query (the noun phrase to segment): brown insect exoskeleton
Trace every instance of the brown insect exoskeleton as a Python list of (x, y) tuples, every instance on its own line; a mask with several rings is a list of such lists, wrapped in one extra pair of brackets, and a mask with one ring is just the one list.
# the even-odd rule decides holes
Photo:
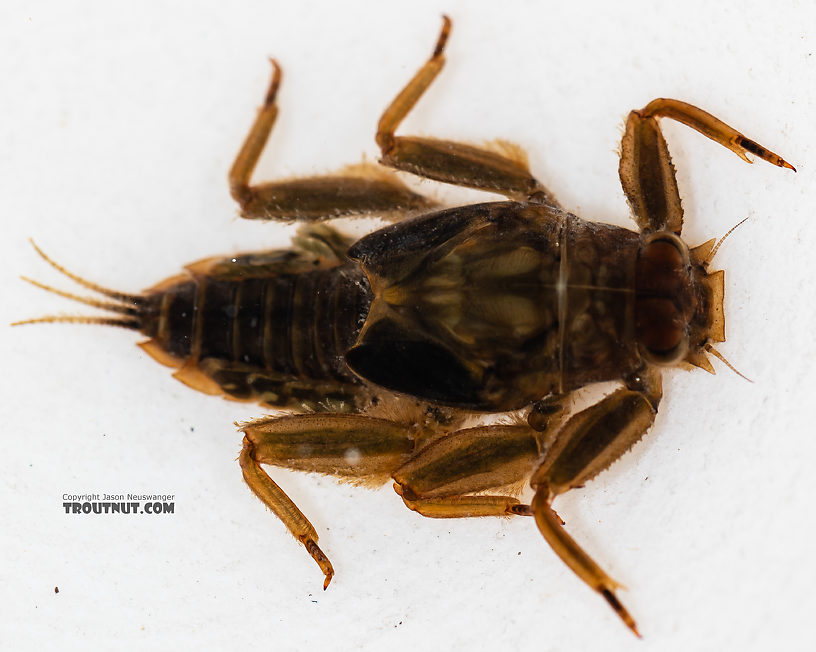
[[(714, 372), (707, 356), (714, 342), (724, 341), (723, 271), (707, 271), (717, 247), (713, 239), (691, 250), (680, 237), (683, 217), (673, 166), (657, 119), (679, 120), (747, 160), (746, 152), (789, 170), (791, 165), (706, 112), (674, 99), (656, 99), (628, 116), (621, 148), (620, 179), (640, 231), (585, 221), (562, 210), (550, 192), (530, 174), (523, 151), (507, 144), (488, 149), (437, 139), (395, 136), (395, 130), (442, 69), (451, 22), (446, 19), (432, 55), (383, 113), (376, 134), (385, 168), (358, 165), (336, 176), (310, 177), (275, 183), (251, 184), (250, 177), (275, 121), (281, 70), (274, 60), (272, 82), (263, 105), (229, 174), (230, 189), (245, 218), (305, 221), (290, 249), (202, 260), (139, 295), (113, 291), (84, 280), (42, 256), (74, 281), (107, 297), (107, 301), (56, 293), (119, 314), (111, 317), (47, 317), (27, 322), (62, 321), (115, 325), (144, 333), (143, 349), (160, 362), (177, 369), (173, 376), (199, 391), (291, 410), (244, 424), (240, 465), (249, 488), (275, 513), (321, 567), (327, 587), (334, 572), (311, 523), (263, 468), (263, 464), (321, 473), (372, 485), (390, 480), (408, 508), (428, 517), (531, 516), (550, 546), (581, 579), (604, 598), (636, 634), (635, 622), (616, 596), (618, 585), (571, 538), (551, 505), (558, 495), (585, 484), (631, 448), (653, 424), (661, 398), (661, 367), (693, 365)], [(509, 200), (444, 209), (406, 188), (387, 167), (448, 183), (504, 194)], [(355, 242), (321, 221), (359, 214), (400, 220)], [(590, 407), (570, 414), (571, 394), (585, 385), (619, 380), (621, 387)], [(515, 497), (525, 480), (535, 492), (529, 505)], [(478, 418), (495, 414), (510, 415), (488, 424)]]

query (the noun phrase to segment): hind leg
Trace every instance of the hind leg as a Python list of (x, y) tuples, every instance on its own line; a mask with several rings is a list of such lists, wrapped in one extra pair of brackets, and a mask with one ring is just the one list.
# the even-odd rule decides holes
[[(324, 573), (324, 588), (329, 584), (334, 572), (329, 560), (319, 547), (317, 531), (294, 503), (260, 465), (264, 464), (302, 471), (322, 473), (375, 487), (393, 477), (396, 490), (409, 508), (425, 516), (439, 518), (491, 516), (532, 515), (531, 509), (500, 488), (519, 484), (527, 476), (540, 450), (535, 432), (528, 426), (487, 426), (457, 430), (457, 417), (437, 409), (422, 410), (422, 404), (413, 407), (389, 402), (387, 413), (403, 413), (400, 419), (386, 419), (360, 414), (339, 413), (305, 414), (259, 419), (243, 426), (244, 440), (240, 463), (246, 483), (257, 497), (277, 515), (294, 537), (302, 543)], [(492, 489), (492, 496), (480, 493)], [(455, 432), (443, 434), (449, 428)]]
[(348, 478), (354, 478), (374, 484), (384, 482), (392, 471), (410, 456), (414, 446), (413, 434), (406, 425), (382, 419), (354, 414), (303, 414), (257, 420), (242, 427), (244, 434), (243, 446), (239, 459), (244, 479), (251, 490), (283, 523), (290, 532), (306, 549), (324, 573), (324, 589), (328, 587), (334, 573), (331, 562), (319, 547), (317, 532), (303, 513), (260, 465), (266, 464), (298, 470), (322, 473)]
[(281, 78), (281, 68), (272, 59), (273, 75), (265, 100), (233, 164), (228, 177), (232, 196), (240, 205), (242, 217), (250, 219), (266, 219), (314, 221), (346, 216), (371, 214), (380, 217), (391, 217), (426, 211), (437, 206), (435, 202), (411, 191), (390, 172), (372, 165), (351, 166), (338, 175), (304, 177), (281, 182), (251, 183), (251, 176), (274, 125), (278, 111), (276, 100)]

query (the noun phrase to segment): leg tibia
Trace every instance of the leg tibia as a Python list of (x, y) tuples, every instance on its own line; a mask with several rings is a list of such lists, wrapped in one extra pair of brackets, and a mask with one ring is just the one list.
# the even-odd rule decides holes
[(387, 151), (393, 143), (393, 133), (405, 117), (411, 110), (442, 69), (444, 65), (444, 49), (451, 30), (451, 21), (447, 16), (443, 16), (443, 26), (431, 57), (422, 67), (391, 103), (381, 117), (378, 126), (376, 141), (383, 151)]
[(239, 460), (245, 481), (252, 491), (269, 509), (273, 511), (289, 530), (306, 548), (309, 553), (321, 569), (324, 575), (324, 591), (328, 586), (334, 573), (331, 563), (317, 544), (318, 538), (315, 529), (291, 499), (283, 491), (263, 470), (254, 455), (254, 447), (249, 438), (245, 436), (244, 445)]
[[(480, 495), (476, 496), (456, 496), (444, 498), (410, 500), (402, 496), (406, 506), (424, 516), (431, 518), (452, 518), (519, 515), (528, 513), (517, 499), (508, 496), (498, 495)], [(395, 489), (398, 493), (402, 492), (399, 485), (395, 483)]]
[(281, 78), (281, 69), (275, 60), (270, 60), (273, 67), (273, 74), (264, 104), (260, 109), (256, 118), (228, 174), (231, 193), (234, 199), (242, 204), (250, 197), (252, 191), (249, 187), (250, 177), (265, 146), (277, 117), (278, 111), (276, 98)]
[(685, 124), (732, 151), (745, 161), (752, 162), (745, 153), (750, 153), (774, 165), (794, 170), (793, 166), (776, 154), (747, 138), (742, 134), (714, 116), (690, 104), (677, 100), (666, 98), (659, 98), (654, 100), (638, 112), (643, 118), (656, 117), (667, 117)]
[(579, 546), (563, 527), (563, 523), (551, 506), (551, 496), (546, 486), (540, 486), (537, 491), (531, 506), (538, 528), (555, 553), (591, 588), (601, 593), (628, 627), (639, 636), (634, 620), (615, 595), (615, 590), (621, 586), (605, 573)]

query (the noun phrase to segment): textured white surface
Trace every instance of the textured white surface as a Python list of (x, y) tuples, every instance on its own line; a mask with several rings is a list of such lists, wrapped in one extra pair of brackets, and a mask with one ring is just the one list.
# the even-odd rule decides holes
[[(629, 590), (621, 594), (645, 637), (638, 644), (603, 603), (552, 555), (530, 520), (430, 521), (405, 510), (392, 490), (368, 491), (305, 475), (274, 473), (315, 525), (338, 574), (325, 594), (315, 564), (243, 485), (235, 458), (241, 442), (231, 422), (259, 414), (259, 409), (194, 394), (136, 348), (129, 332), (77, 326), (1, 327), (2, 525), (0, 532), (0, 646), (7, 649), (171, 649), (183, 644), (220, 650), (258, 644), (273, 650), (331, 649), (712, 650), (814, 649), (814, 507), (816, 440), (813, 254), (816, 250), (814, 162), (816, 127), (816, 13), (809, 2), (719, 8), (709, 3), (588, 3), (414, 1), (408, 5), (261, 1), (134, 4), (126, 8), (103, 2), (4, 3), (0, 13), (0, 215), (3, 221), (0, 323), (75, 308), (18, 281), (21, 273), (69, 289), (26, 244), (29, 236), (71, 270), (114, 287), (136, 291), (176, 272), (182, 264), (207, 255), (283, 245), (288, 229), (237, 220), (224, 176), (267, 85), (270, 54), (284, 66), (280, 119), (258, 178), (314, 173), (377, 155), (372, 137), (380, 111), (430, 53), (444, 11), (455, 20), (446, 70), (402, 131), (470, 140), (506, 138), (527, 147), (534, 171), (568, 209), (586, 218), (629, 225), (618, 178), (616, 149), (626, 113), (659, 96), (677, 97), (707, 109), (797, 165), (798, 175), (761, 163), (751, 166), (683, 126), (664, 124), (686, 209), (685, 237), (692, 245), (721, 234), (746, 215), (752, 218), (729, 239), (715, 262), (726, 269), (728, 341), (719, 348), (756, 384), (747, 384), (715, 361), (720, 374), (669, 372), (657, 426), (633, 452), (593, 483), (556, 503), (572, 534)], [(63, 492), (173, 492), (177, 513), (164, 517), (76, 517), (62, 514)], [(478, 195), (444, 190), (439, 196), (473, 199)]]

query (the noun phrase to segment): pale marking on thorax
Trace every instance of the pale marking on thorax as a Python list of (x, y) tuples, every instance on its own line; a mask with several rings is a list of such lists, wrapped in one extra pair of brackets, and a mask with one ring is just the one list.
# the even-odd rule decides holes
[(559, 245), (561, 249), (561, 255), (556, 289), (558, 310), (558, 325), (559, 331), (558, 335), (559, 349), (559, 393), (563, 393), (564, 389), (564, 350), (565, 342), (567, 309), (568, 305), (567, 286), (568, 261), (567, 236), (567, 231), (569, 223), (568, 218), (562, 217), (559, 232)]

